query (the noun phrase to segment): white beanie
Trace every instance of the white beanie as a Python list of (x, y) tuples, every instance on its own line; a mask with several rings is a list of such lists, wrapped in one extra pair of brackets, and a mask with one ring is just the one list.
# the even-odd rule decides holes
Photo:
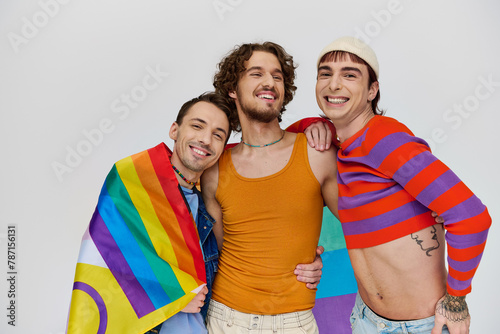
[(372, 68), (376, 75), (378, 80), (379, 74), (379, 66), (377, 58), (375, 53), (372, 48), (362, 41), (356, 38), (350, 36), (346, 36), (338, 39), (334, 41), (328, 45), (321, 51), (317, 61), (317, 65), (319, 68), (320, 61), (323, 56), (328, 53), (334, 51), (344, 51), (355, 55), (362, 59)]

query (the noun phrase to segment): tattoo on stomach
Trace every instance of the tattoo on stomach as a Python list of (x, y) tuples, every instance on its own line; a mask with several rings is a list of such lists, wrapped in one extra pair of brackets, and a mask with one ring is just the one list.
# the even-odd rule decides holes
[(420, 234), (414, 233), (411, 234), (411, 237), (429, 257), (433, 255), (430, 252), (439, 248), (440, 244), (436, 233), (438, 233), (434, 225), (431, 230), (419, 231)]

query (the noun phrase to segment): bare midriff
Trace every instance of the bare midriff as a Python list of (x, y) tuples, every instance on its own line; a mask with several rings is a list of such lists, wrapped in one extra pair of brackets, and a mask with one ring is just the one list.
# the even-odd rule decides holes
[(349, 249), (349, 254), (358, 285), (359, 293), (365, 303), (377, 314), (385, 318), (393, 320), (410, 320), (426, 318), (435, 314), (435, 307), (438, 300), (445, 295), (447, 273), (445, 265), (445, 248), (444, 229), (440, 223), (404, 237), (376, 246), (365, 248)]

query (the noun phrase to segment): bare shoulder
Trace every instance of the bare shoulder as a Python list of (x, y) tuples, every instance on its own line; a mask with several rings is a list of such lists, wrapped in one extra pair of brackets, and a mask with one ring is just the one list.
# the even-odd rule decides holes
[(318, 151), (308, 145), (307, 148), (308, 155), (310, 166), (314, 174), (320, 183), (322, 185), (324, 180), (330, 177), (336, 177), (337, 169), (337, 164), (336, 160), (337, 148), (332, 145), (328, 150), (322, 151)]
[(218, 180), (219, 168), (218, 161), (214, 165), (204, 171), (201, 178), (201, 190), (203, 197), (204, 201), (208, 200), (215, 197), (215, 193), (217, 189), (218, 184)]
[(221, 207), (216, 198), (216, 193), (218, 185), (219, 166), (217, 162), (212, 166), (203, 172), (201, 179), (201, 190), (204, 203), (206, 208), (208, 212), (215, 220), (213, 228), (214, 234), (217, 240), (218, 248), (220, 250), (222, 249), (223, 241), (223, 234), (222, 212)]

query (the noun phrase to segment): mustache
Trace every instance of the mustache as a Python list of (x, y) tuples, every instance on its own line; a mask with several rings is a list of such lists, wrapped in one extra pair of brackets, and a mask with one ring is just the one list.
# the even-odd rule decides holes
[(279, 97), (279, 93), (277, 92), (276, 88), (272, 87), (268, 88), (263, 88), (257, 91), (257, 95), (258, 94), (265, 91), (271, 92), (277, 97)]

